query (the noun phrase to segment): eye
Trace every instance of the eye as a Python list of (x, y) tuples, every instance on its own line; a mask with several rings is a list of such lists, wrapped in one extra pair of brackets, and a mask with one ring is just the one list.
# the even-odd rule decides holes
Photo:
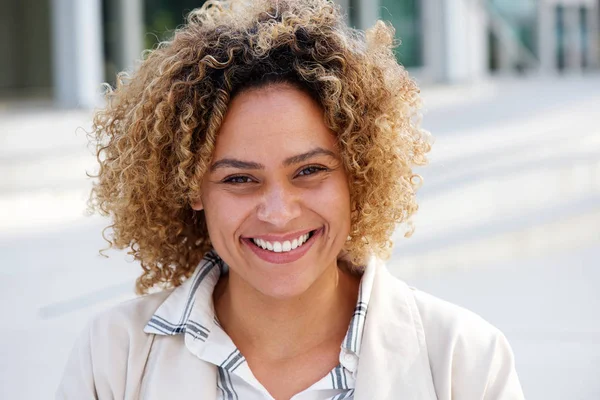
[(255, 181), (251, 178), (247, 176), (243, 176), (237, 175), (239, 176), (231, 176), (226, 178), (222, 180), (223, 183), (234, 184), (242, 184), (251, 183)]
[(312, 165), (314, 166), (309, 166), (299, 171), (298, 176), (306, 176), (313, 175), (320, 172), (325, 171), (327, 171), (327, 168), (320, 166), (316, 166)]

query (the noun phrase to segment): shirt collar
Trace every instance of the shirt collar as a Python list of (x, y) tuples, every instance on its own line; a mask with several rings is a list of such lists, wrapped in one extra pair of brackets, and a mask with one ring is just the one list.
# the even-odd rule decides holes
[(345, 350), (357, 356), (359, 356), (369, 302), (373, 285), (376, 264), (376, 260), (374, 259), (367, 263), (362, 274), (357, 302), (348, 330), (341, 346)]
[(147, 333), (162, 335), (170, 335), (185, 334), (187, 342), (188, 336), (194, 341), (206, 341), (213, 325), (215, 315), (212, 298), (212, 293), (222, 271), (227, 266), (213, 249), (206, 254), (197, 267), (193, 275), (173, 291), (160, 306), (148, 322), (144, 330)]
[[(199, 357), (202, 352), (204, 343), (218, 324), (216, 320), (212, 296), (214, 288), (218, 281), (221, 274), (229, 268), (213, 249), (206, 254), (191, 277), (173, 291), (159, 307), (144, 328), (144, 332), (159, 335), (173, 335), (184, 334), (187, 347)], [(356, 307), (347, 332), (341, 345), (342, 351), (349, 352), (357, 358), (360, 354), (360, 350), (368, 306), (371, 295), (376, 266), (376, 260), (372, 259), (366, 266), (362, 275)]]

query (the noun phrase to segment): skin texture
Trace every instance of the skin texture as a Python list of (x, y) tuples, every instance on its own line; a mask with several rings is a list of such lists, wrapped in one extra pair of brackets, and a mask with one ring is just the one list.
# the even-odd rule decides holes
[[(210, 236), (217, 252), (230, 266), (229, 275), (220, 281), (214, 293), (215, 307), (220, 323), (246, 358), (256, 377), (276, 399), (285, 399), (308, 387), (330, 371), (338, 363), (339, 349), (356, 303), (359, 279), (339, 269), (336, 261), (346, 241), (350, 228), (350, 196), (346, 173), (341, 163), (334, 136), (324, 123), (322, 108), (306, 93), (288, 85), (277, 85), (245, 91), (233, 99), (218, 136), (212, 165), (202, 184), (202, 197), (191, 206), (197, 211), (204, 210)], [(308, 230), (321, 230), (304, 256), (290, 263), (271, 263), (257, 256), (246, 238), (284, 235)], [(298, 155), (314, 152), (317, 148), (320, 152), (299, 160)]]
[[(338, 256), (350, 231), (350, 197), (346, 174), (340, 161), (334, 136), (323, 122), (323, 111), (309, 96), (297, 89), (282, 85), (267, 88), (250, 90), (239, 95), (232, 102), (219, 133), (215, 149), (213, 166), (226, 158), (261, 164), (262, 168), (243, 168), (226, 165), (207, 173), (203, 182), (201, 201), (194, 203), (193, 208), (199, 210), (203, 208), (210, 237), (217, 252), (232, 268), (231, 281), (243, 281), (263, 295), (283, 299), (300, 295), (320, 277), (327, 268), (336, 268)], [(250, 249), (251, 243), (242, 239), (269, 235), (282, 236), (309, 230), (321, 230), (308, 253), (295, 262), (282, 265), (265, 262)], [(316, 149), (322, 149), (332, 154), (317, 154), (307, 159), (285, 165), (287, 159), (310, 152)]]

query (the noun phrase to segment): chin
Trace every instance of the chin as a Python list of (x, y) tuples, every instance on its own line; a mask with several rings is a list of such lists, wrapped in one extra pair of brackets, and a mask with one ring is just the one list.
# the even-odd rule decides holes
[(269, 273), (262, 279), (258, 282), (249, 282), (255, 289), (265, 296), (271, 298), (279, 300), (284, 300), (296, 298), (301, 296), (308, 291), (311, 287), (319, 278), (320, 274), (315, 271), (313, 274), (306, 274), (306, 269), (299, 273), (281, 276), (273, 276)]

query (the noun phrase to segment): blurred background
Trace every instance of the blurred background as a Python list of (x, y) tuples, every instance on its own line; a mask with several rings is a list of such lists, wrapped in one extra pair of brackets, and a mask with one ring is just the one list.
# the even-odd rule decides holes
[[(400, 228), (389, 268), (412, 285), (475, 311), (506, 333), (515, 353), (517, 367), (527, 399), (600, 399), (600, 136), (600, 1), (594, 0), (338, 0), (352, 26), (365, 29), (381, 18), (391, 22), (402, 45), (396, 49), (398, 58), (421, 85), (424, 102), (423, 124), (436, 140), (428, 166), (418, 170), (425, 182), (419, 194), (420, 210), (415, 219), (416, 230), (412, 238), (404, 239)], [(170, 37), (186, 13), (204, 3), (196, 0), (0, 0), (0, 267), (0, 311), (5, 318), (0, 335), (0, 399), (51, 399), (74, 340), (92, 314), (133, 296), (133, 285), (140, 268), (123, 252), (110, 251), (107, 259), (97, 253), (105, 244), (100, 233), (108, 221), (84, 213), (91, 183), (84, 173), (96, 171), (95, 160), (85, 140), (94, 108), (102, 105), (100, 82), (114, 83), (117, 71), (134, 69), (143, 51)]]

